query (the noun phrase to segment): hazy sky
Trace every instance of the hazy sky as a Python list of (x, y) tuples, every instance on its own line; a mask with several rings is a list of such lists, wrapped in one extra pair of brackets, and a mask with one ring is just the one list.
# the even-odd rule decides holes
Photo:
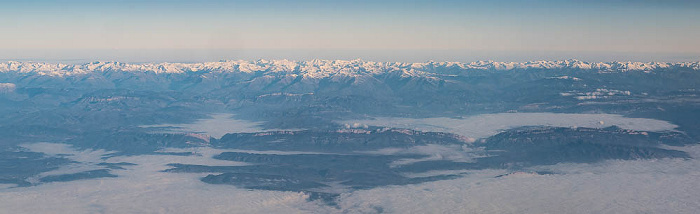
[(477, 53), (497, 53), (501, 55), (526, 55), (530, 53), (566, 53), (571, 56), (598, 55), (653, 56), (683, 56), (697, 60), (700, 50), (700, 1), (662, 0), (597, 0), (575, 1), (533, 0), (493, 0), (489, 1), (451, 0), (326, 1), (314, 0), (291, 1), (271, 0), (233, 1), (130, 0), (114, 1), (78, 0), (48, 1), (25, 0), (21, 1), (0, 1), (0, 58), (40, 58), (44, 56), (59, 56), (69, 50), (78, 58), (89, 57), (89, 52), (136, 56), (141, 51), (157, 52), (161, 55), (192, 50), (212, 55), (227, 50), (237, 50), (240, 56), (255, 57), (257, 52), (285, 51), (292, 53), (315, 51), (315, 57), (330, 58), (335, 51), (344, 51), (349, 56), (366, 56), (372, 52), (388, 54), (398, 51), (433, 53), (438, 59)]

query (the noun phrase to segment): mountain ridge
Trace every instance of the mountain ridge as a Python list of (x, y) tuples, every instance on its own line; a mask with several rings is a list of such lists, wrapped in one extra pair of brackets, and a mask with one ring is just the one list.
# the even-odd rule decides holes
[(139, 72), (161, 74), (176, 74), (196, 72), (209, 73), (256, 73), (260, 72), (267, 73), (298, 74), (308, 77), (317, 78), (324, 78), (340, 74), (355, 77), (366, 75), (399, 72), (403, 76), (429, 76), (433, 74), (444, 74), (443, 70), (484, 71), (501, 71), (539, 69), (560, 69), (593, 70), (609, 72), (642, 71), (653, 71), (662, 69), (683, 68), (695, 70), (700, 70), (700, 61), (695, 62), (590, 62), (575, 60), (512, 62), (479, 61), (471, 62), (438, 62), (430, 61), (422, 63), (388, 62), (380, 62), (357, 60), (314, 60), (302, 61), (280, 60), (257, 60), (253, 61), (235, 60), (224, 60), (217, 62), (187, 63), (153, 63), (135, 64), (119, 62), (95, 62), (75, 65), (59, 63), (29, 62), (9, 61), (0, 63), (0, 73), (12, 72), (26, 74), (33, 74), (49, 76), (76, 76), (93, 72)]

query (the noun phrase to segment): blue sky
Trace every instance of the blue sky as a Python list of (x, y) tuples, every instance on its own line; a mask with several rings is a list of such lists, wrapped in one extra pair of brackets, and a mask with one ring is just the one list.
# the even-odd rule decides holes
[[(556, 1), (551, 0), (435, 1), (415, 0), (359, 1), (281, 1), (277, 0), (219, 1), (146, 0), (142, 1), (81, 1), (75, 0), (43, 1), (0, 1), (0, 23), (3, 27), (0, 37), (0, 58), (39, 58), (50, 55), (58, 58), (62, 51), (81, 54), (88, 50), (110, 52), (112, 56), (133, 55), (137, 51), (156, 52), (166, 55), (162, 50), (179, 51), (195, 50), (201, 52), (221, 53), (233, 50), (252, 52), (269, 51), (287, 51), (291, 56), (247, 55), (243, 54), (215, 57), (277, 57), (292, 58), (300, 52), (317, 53), (314, 58), (333, 58), (332, 51), (353, 53), (343, 57), (368, 57), (374, 51), (389, 55), (394, 51), (422, 53), (442, 53), (435, 60), (459, 58), (460, 54), (496, 53), (503, 55), (538, 53), (549, 53), (550, 57), (561, 55), (576, 57), (578, 52), (582, 56), (609, 55), (612, 60), (617, 56), (646, 56), (651, 59), (680, 55), (693, 59), (700, 51), (700, 1), (658, 0), (618, 0)], [(71, 57), (83, 58), (88, 57), (79, 54)]]

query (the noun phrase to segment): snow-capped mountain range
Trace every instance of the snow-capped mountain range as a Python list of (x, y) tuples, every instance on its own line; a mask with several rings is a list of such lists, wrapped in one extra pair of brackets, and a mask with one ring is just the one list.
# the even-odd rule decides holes
[(135, 64), (116, 62), (96, 62), (76, 65), (56, 63), (30, 62), (22, 62), (12, 61), (0, 63), (0, 72), (11, 72), (55, 76), (66, 76), (79, 75), (94, 72), (120, 71), (125, 72), (141, 72), (161, 74), (167, 74), (193, 72), (211, 72), (215, 73), (234, 72), (254, 73), (258, 72), (269, 73), (292, 73), (313, 78), (322, 78), (340, 74), (350, 76), (360, 76), (368, 74), (378, 74), (388, 72), (401, 72), (401, 76), (426, 76), (426, 74), (435, 73), (445, 69), (470, 70), (564, 69), (593, 70), (616, 72), (633, 71), (651, 71), (659, 69), (682, 68), (700, 70), (700, 62), (687, 62), (679, 63), (657, 62), (588, 62), (576, 60), (512, 62), (477, 61), (468, 63), (454, 62), (430, 62), (418, 63), (384, 62), (363, 61), (359, 60), (320, 60), (298, 61), (283, 60), (227, 61), (196, 63), (157, 63)]

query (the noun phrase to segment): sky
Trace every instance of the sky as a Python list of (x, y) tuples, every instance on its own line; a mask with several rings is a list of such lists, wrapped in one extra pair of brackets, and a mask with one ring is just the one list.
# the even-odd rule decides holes
[(468, 0), (379, 0), (335, 1), (308, 0), (292, 1), (274, 0), (194, 1), (172, 0), (126, 0), (104, 1), (69, 0), (47, 1), (40, 0), (0, 1), (0, 25), (4, 27), (0, 33), (0, 59), (61, 60), (90, 60), (97, 59), (137, 61), (157, 61), (161, 60), (194, 61), (221, 58), (285, 58), (294, 59), (317, 58), (366, 58), (378, 60), (412, 61), (431, 60), (456, 60), (465, 59), (517, 61), (540, 59), (569, 58), (604, 60), (651, 60), (700, 61), (700, 1), (664, 0), (591, 0), (587, 1), (511, 0), (476, 1)]

